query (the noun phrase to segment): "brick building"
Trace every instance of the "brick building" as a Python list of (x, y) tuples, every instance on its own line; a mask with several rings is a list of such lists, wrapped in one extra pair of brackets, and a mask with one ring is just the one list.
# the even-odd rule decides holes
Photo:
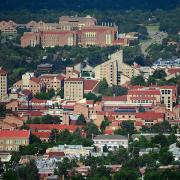
[(23, 48), (28, 46), (35, 47), (35, 46), (40, 44), (40, 34), (39, 33), (29, 32), (25, 32), (21, 38), (21, 47), (23, 47)]
[(39, 78), (44, 84), (46, 88), (46, 90), (53, 89), (56, 91), (60, 90), (64, 85), (64, 81), (65, 75), (61, 74), (42, 74)]
[(165, 105), (167, 110), (173, 111), (173, 108), (175, 105), (177, 97), (177, 87), (175, 86), (152, 86), (148, 87), (138, 86), (130, 86), (129, 89), (127, 97), (127, 101), (134, 103), (143, 104), (141, 105), (148, 103), (152, 103), (155, 105), (158, 103), (164, 104)]
[(44, 47), (65, 46), (65, 45), (72, 46), (79, 45), (85, 47), (90, 45), (101, 46), (109, 46), (114, 45), (114, 40), (116, 39), (117, 27), (115, 26), (101, 26), (97, 25), (97, 20), (94, 18), (89, 16), (85, 17), (77, 17), (63, 16), (59, 18), (59, 24), (57, 23), (46, 23), (41, 21), (39, 22), (32, 21), (27, 24), (26, 23), (26, 28), (31, 30), (31, 32), (25, 32), (21, 39), (21, 47), (33, 46), (33, 47), (39, 44), (40, 44)]
[(115, 36), (117, 32), (117, 28), (116, 27), (100, 26), (94, 26), (92, 27), (84, 27), (80, 30), (77, 32), (78, 44), (79, 45), (84, 47), (93, 45), (94, 46), (102, 46), (100, 47), (107, 46), (112, 46), (113, 44), (114, 39), (115, 41)]
[(41, 45), (44, 47), (49, 47), (62, 46), (69, 45), (67, 46), (72, 46), (76, 45), (76, 32), (70, 31), (43, 31), (40, 35), (41, 41)]

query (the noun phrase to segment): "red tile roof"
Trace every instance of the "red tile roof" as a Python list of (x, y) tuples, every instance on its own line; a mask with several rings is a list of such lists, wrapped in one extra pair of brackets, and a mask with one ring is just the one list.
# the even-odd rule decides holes
[(63, 152), (51, 152), (47, 153), (47, 154), (49, 158), (60, 157), (64, 157), (65, 155), (65, 153)]
[(165, 86), (159, 86), (160, 89), (174, 89), (174, 91), (177, 87), (174, 85), (175, 86), (171, 85), (167, 86), (169, 85)]
[(43, 33), (41, 34), (46, 35), (62, 35), (71, 34), (74, 32), (70, 31), (43, 31)]
[(164, 113), (160, 113), (152, 111), (148, 112), (138, 113), (136, 115), (136, 118), (140, 118), (144, 120), (153, 120), (164, 119)]
[(139, 126), (142, 127), (143, 126), (143, 122), (136, 121), (135, 124), (135, 126)]
[(136, 85), (134, 86), (129, 86), (129, 90), (137, 89), (141, 89), (145, 87), (143, 86)]
[(112, 130), (105, 130), (104, 133), (106, 135), (111, 135), (115, 132)]
[(160, 95), (160, 91), (158, 90), (129, 90), (128, 93), (128, 95)]
[(81, 78), (67, 78), (69, 79), (65, 79), (65, 81), (83, 81), (85, 79)]
[(30, 111), (25, 114), (27, 114), (31, 115), (29, 116), (39, 117), (43, 115), (43, 112), (39, 111)]
[(71, 132), (74, 132), (77, 128), (81, 128), (81, 126), (71, 125), (54, 124), (53, 124), (31, 124), (27, 125), (29, 126), (31, 130), (39, 131), (43, 130), (47, 131), (51, 131), (52, 129), (56, 129), (60, 131), (63, 130), (67, 129), (68, 130)]
[(36, 78), (37, 77), (32, 77), (30, 80), (37, 83), (40, 83), (40, 79)]
[(78, 74), (80, 74), (80, 72), (76, 70), (73, 70), (73, 73)]
[(100, 82), (96, 80), (84, 80), (84, 90), (86, 90), (93, 91), (98, 84)]
[(154, 97), (132, 97), (129, 99), (134, 100), (156, 100), (156, 98)]
[(47, 103), (47, 100), (41, 100), (34, 97), (33, 98), (31, 101), (33, 103)]
[(0, 131), (0, 138), (29, 138), (30, 135), (30, 131), (28, 130), (15, 130), (11, 131), (7, 130), (2, 130), (4, 131)]
[(102, 97), (102, 101), (127, 101), (127, 95), (122, 95), (124, 96), (104, 96)]
[(169, 70), (168, 68), (168, 73), (173, 74), (180, 73), (180, 68), (170, 68)]
[(52, 132), (33, 132), (31, 133), (41, 139), (48, 139), (51, 133)]
[(94, 103), (94, 101), (92, 100), (86, 100), (86, 104), (89, 104), (93, 105)]
[(0, 70), (0, 74), (3, 75), (7, 75), (7, 72), (5, 70), (1, 69)]
[(22, 90), (22, 93), (27, 96), (31, 95), (32, 93), (32, 92), (26, 89)]
[(116, 45), (121, 45), (125, 43), (125, 38), (119, 38), (121, 39), (115, 40), (114, 39), (113, 44)]

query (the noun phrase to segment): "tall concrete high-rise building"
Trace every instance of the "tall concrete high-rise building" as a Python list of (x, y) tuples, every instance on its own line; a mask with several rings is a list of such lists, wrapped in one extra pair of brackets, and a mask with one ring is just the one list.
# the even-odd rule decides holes
[(123, 62), (123, 52), (124, 51), (120, 50), (110, 55), (109, 60), (108, 60), (103, 63), (99, 65), (94, 68), (95, 78), (99, 80), (101, 80), (104, 78), (105, 78), (109, 86), (116, 85), (121, 85), (128, 81), (134, 76), (136, 76), (140, 74), (139, 70), (134, 67), (136, 66), (131, 66)]
[(111, 55), (109, 60), (95, 67), (94, 71), (95, 73), (95, 78), (101, 80), (104, 78), (105, 78), (108, 84), (108, 85), (112, 86), (113, 85), (118, 85), (118, 83), (119, 77), (118, 79), (119, 74), (119, 70), (123, 60), (123, 54), (122, 50), (119, 51)]
[(7, 81), (7, 72), (0, 67), (0, 100), (7, 95), (8, 84)]

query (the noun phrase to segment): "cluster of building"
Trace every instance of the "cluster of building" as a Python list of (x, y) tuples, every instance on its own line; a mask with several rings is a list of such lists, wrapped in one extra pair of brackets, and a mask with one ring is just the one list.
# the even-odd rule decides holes
[(27, 28), (27, 32), (25, 32), (21, 39), (21, 47), (41, 45), (44, 47), (65, 46), (63, 45), (73, 46), (77, 45), (85, 47), (88, 46), (109, 46), (116, 45), (127, 46), (133, 41), (138, 39), (137, 33), (131, 33), (119, 35), (118, 32), (118, 27), (113, 23), (103, 23), (100, 25), (98, 24), (96, 19), (90, 16), (83, 17), (65, 16), (61, 16), (59, 19), (59, 23), (46, 23), (42, 21), (37, 22), (31, 21), (26, 24), (17, 24), (12, 21), (7, 21), (9, 22), (4, 21), (0, 22), (0, 30), (4, 33), (17, 33), (17, 28), (22, 28), (26, 30)]
[[(130, 86), (129, 83), (133, 77), (143, 73), (146, 81), (148, 78), (156, 70), (152, 68), (140, 67), (139, 65), (135, 64), (131, 66), (124, 63), (122, 50), (120, 50), (111, 55), (108, 60), (94, 68), (89, 66), (83, 67), (79, 64), (73, 67), (66, 67), (65, 74), (61, 73), (57, 74), (42, 74), (38, 77), (35, 77), (34, 73), (30, 73), (28, 72), (22, 75), (22, 79), (16, 82), (11, 89), (11, 93), (7, 93), (7, 73), (1, 69), (0, 74), (0, 84), (1, 100), (6, 104), (6, 108), (16, 113), (19, 116), (15, 118), (13, 124), (12, 121), (13, 117), (9, 115), (1, 121), (0, 125), (1, 129), (16, 129), (25, 121), (29, 118), (40, 117), (49, 114), (53, 116), (59, 116), (62, 121), (62, 124), (69, 126), (70, 125), (77, 125), (77, 120), (79, 115), (83, 114), (87, 122), (93, 120), (96, 125), (99, 126), (106, 116), (112, 124), (105, 131), (112, 134), (114, 130), (120, 128), (121, 121), (128, 120), (133, 120), (137, 129), (139, 129), (144, 125), (149, 126), (162, 121), (167, 120), (172, 124), (178, 124), (180, 116), (180, 106), (176, 104), (178, 96), (176, 86), (151, 86), (147, 87), (141, 86)], [(106, 79), (109, 86), (116, 85), (126, 86), (128, 89), (127, 95), (121, 96), (103, 96), (101, 101), (93, 102), (95, 101), (83, 99), (85, 95), (91, 92), (99, 96), (98, 92), (99, 84), (101, 79)], [(56, 93), (63, 89), (64, 93), (64, 98), (62, 99), (58, 96), (48, 100), (41, 100), (34, 97), (35, 94), (42, 92), (47, 92), (52, 88)], [(177, 76), (180, 72), (180, 68), (170, 68), (166, 70), (169, 78)], [(81, 76), (83, 71), (87, 71), (90, 74), (94, 74), (94, 76), (86, 77)], [(42, 125), (36, 125), (37, 132), (41, 130)], [(48, 129), (52, 126), (44, 126), (48, 132), (54, 128)], [(145, 112), (142, 112), (138, 109), (144, 109)]]
[[(157, 123), (167, 120), (171, 125), (180, 124), (180, 106), (176, 104), (178, 97), (176, 86), (162, 86), (152, 85), (147, 87), (143, 86), (130, 86), (129, 82), (131, 78), (143, 73), (146, 80), (156, 70), (152, 68), (141, 67), (135, 63), (131, 66), (124, 63), (121, 49), (110, 56), (107, 61), (93, 68), (88, 65), (85, 67), (79, 64), (73, 67), (66, 67), (65, 73), (53, 74), (47, 73), (43, 73), (37, 78), (34, 73), (28, 72), (22, 75), (22, 79), (16, 82), (8, 93), (7, 71), (0, 69), (0, 81), (1, 103), (5, 104), (7, 110), (12, 112), (6, 114), (6, 117), (1, 117), (0, 122), (0, 151), (18, 151), (20, 145), (24, 146), (29, 144), (29, 137), (31, 133), (38, 137), (43, 141), (48, 141), (52, 130), (56, 129), (60, 131), (67, 129), (72, 133), (83, 127), (77, 123), (80, 115), (84, 116), (86, 122), (92, 121), (100, 128), (101, 124), (106, 118), (110, 123), (104, 131), (104, 135), (93, 138), (94, 144), (101, 153), (105, 145), (111, 150), (117, 149), (119, 146), (128, 147), (128, 138), (113, 135), (115, 130), (120, 129), (123, 121), (132, 120), (136, 129), (139, 130), (144, 126), (149, 127)], [(128, 88), (127, 94), (122, 96), (102, 96), (102, 99), (96, 102), (92, 100), (88, 100), (83, 96), (91, 92), (98, 96), (98, 90), (99, 84), (101, 79), (106, 79), (109, 86), (116, 85), (124, 86)], [(52, 116), (58, 116), (62, 120), (61, 124), (29, 124), (29, 131), (19, 129), (29, 118), (41, 117), (49, 114)], [(56, 96), (48, 100), (41, 100), (34, 97), (35, 94), (42, 92), (47, 92), (52, 88), (56, 93), (60, 90), (64, 90), (64, 98)], [(60, 153), (63, 157), (67, 155), (69, 158), (74, 155), (68, 153), (64, 150), (69, 148), (64, 146), (52, 149), (48, 152), (53, 152)], [(169, 77), (177, 76), (179, 72), (179, 68), (168, 68), (166, 71)], [(42, 65), (38, 67), (41, 70), (51, 72), (51, 65)], [(71, 150), (69, 151), (80, 157), (81, 150)], [(91, 153), (92, 149), (84, 149), (78, 146), (87, 155)], [(83, 71), (89, 72), (90, 76), (86, 77), (81, 76)], [(82, 135), (84, 138), (87, 134), (82, 131)]]

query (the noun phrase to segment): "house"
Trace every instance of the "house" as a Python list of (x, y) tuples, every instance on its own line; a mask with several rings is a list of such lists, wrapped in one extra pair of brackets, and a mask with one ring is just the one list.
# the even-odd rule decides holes
[(171, 152), (175, 160), (175, 161), (179, 161), (180, 159), (180, 148), (178, 147), (177, 146), (175, 142), (173, 145), (172, 143), (169, 147), (169, 150), (167, 151)]
[(159, 152), (159, 148), (142, 148), (144, 149), (140, 149), (139, 152), (139, 156), (144, 156), (142, 155), (149, 154), (151, 152)]
[(98, 135), (93, 138), (94, 144), (97, 149), (101, 151), (103, 151), (103, 149), (105, 146), (109, 149), (107, 150), (113, 151), (117, 149), (122, 146), (125, 148), (128, 148), (128, 138), (124, 136), (118, 135)]

